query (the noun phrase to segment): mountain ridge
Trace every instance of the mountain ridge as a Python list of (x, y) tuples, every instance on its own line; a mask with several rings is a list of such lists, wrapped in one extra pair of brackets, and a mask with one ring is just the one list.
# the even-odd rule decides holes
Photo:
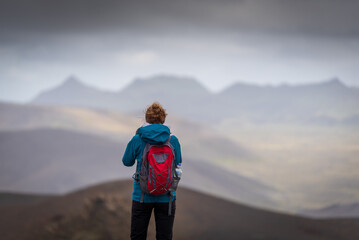
[[(0, 162), (2, 166), (0, 173), (0, 189), (15, 191), (32, 191), (40, 193), (62, 193), (86, 185), (116, 178), (130, 178), (135, 170), (135, 165), (130, 168), (123, 166), (121, 161), (127, 141), (119, 139), (113, 140), (103, 136), (65, 129), (37, 128), (38, 129), (14, 130), (0, 130), (0, 153), (3, 158)], [(241, 175), (233, 173), (216, 165), (205, 159), (196, 159), (196, 154), (182, 154), (186, 161), (183, 168), (186, 173), (182, 183), (183, 184), (205, 192), (220, 195), (226, 198), (271, 208), (278, 207), (277, 198), (280, 194), (277, 190), (269, 185)], [(183, 138), (181, 138), (183, 152), (188, 152)], [(212, 148), (213, 154), (222, 149), (216, 150)], [(205, 188), (209, 183), (211, 188)], [(232, 191), (234, 186), (237, 191)], [(23, 149), (19, 153), (18, 148)], [(193, 181), (197, 183), (193, 187)]]
[(244, 121), (269, 123), (276, 122), (290, 122), (320, 124), (344, 124), (346, 117), (354, 124), (359, 124), (352, 116), (359, 115), (359, 91), (354, 88), (347, 87), (337, 77), (318, 83), (300, 85), (262, 86), (239, 82), (217, 93), (210, 92), (197, 79), (186, 77), (178, 77), (170, 75), (157, 75), (147, 78), (139, 78), (128, 85), (120, 91), (103, 92), (84, 85), (79, 82), (69, 80), (67, 86), (76, 85), (72, 89), (64, 90), (60, 87), (42, 93), (30, 103), (63, 105), (68, 106), (94, 107), (114, 110), (126, 113), (141, 113), (146, 106), (155, 101), (161, 102), (169, 112), (174, 112), (180, 116), (190, 119), (215, 123), (227, 118), (238, 118)]
[(177, 75), (165, 74), (157, 74), (147, 77), (142, 77), (134, 78), (130, 83), (123, 87), (117, 90), (103, 89), (93, 85), (88, 84), (80, 79), (75, 75), (70, 75), (58, 84), (42, 91), (54, 89), (62, 85), (75, 85), (95, 89), (100, 91), (116, 93), (120, 94), (120, 93), (133, 85), (150, 81), (160, 83), (162, 84), (161, 80), (168, 81), (187, 81), (202, 87), (204, 89), (209, 93), (215, 95), (219, 94), (223, 92), (227, 89), (230, 89), (238, 85), (241, 86), (253, 87), (262, 88), (279, 88), (284, 87), (286, 88), (314, 86), (333, 85), (341, 86), (347, 88), (359, 89), (359, 87), (349, 86), (344, 83), (337, 77), (333, 77), (319, 81), (309, 83), (289, 84), (291, 83), (269, 84), (260, 84), (252, 83), (241, 80), (236, 81), (226, 86), (219, 91), (211, 91), (208, 87), (203, 84), (197, 79), (193, 77), (182, 77)]

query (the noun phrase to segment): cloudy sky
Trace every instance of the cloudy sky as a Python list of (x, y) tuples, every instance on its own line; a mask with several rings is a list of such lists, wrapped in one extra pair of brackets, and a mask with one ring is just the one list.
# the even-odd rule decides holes
[(322, 81), (336, 76), (349, 86), (359, 86), (359, 1), (353, 0), (336, 1), (332, 0), (262, 0), (217, 0), (183, 0), (179, 1), (159, 0), (154, 1), (92, 0), (0, 0), (0, 100), (15, 101), (27, 101), (34, 97), (39, 91), (57, 85), (70, 75), (75, 75), (85, 82), (103, 89), (118, 90), (130, 83), (135, 77), (146, 77), (156, 74), (171, 74), (195, 77), (211, 90), (218, 91), (236, 81), (242, 81), (264, 85), (269, 84), (277, 85), (282, 83), (297, 84)]

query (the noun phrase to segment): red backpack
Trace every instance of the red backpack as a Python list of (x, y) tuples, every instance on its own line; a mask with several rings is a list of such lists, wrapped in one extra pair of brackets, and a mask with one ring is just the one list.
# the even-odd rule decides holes
[(169, 216), (171, 212), (172, 192), (176, 190), (178, 183), (179, 179), (176, 172), (176, 164), (173, 147), (170, 142), (170, 136), (167, 141), (161, 145), (152, 145), (147, 142), (143, 152), (141, 166), (139, 173), (139, 180), (142, 192), (141, 198), (141, 202), (143, 202), (144, 194), (159, 195), (168, 193), (170, 195), (169, 204)]

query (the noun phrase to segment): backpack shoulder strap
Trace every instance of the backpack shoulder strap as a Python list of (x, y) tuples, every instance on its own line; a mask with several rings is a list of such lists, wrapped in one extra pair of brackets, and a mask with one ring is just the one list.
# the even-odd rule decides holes
[(168, 143), (170, 143), (171, 138), (171, 134), (169, 137), (165, 142), (165, 144)]
[(146, 160), (147, 154), (148, 153), (150, 149), (153, 145), (152, 145), (148, 143), (146, 143), (146, 144), (143, 151), (142, 157), (141, 158), (143, 164), (144, 160)]
[(145, 145), (144, 149), (142, 153), (141, 159), (141, 163), (137, 165), (136, 166), (136, 170), (132, 177), (134, 180), (138, 181), (139, 172), (140, 172), (142, 167), (144, 164), (144, 160), (146, 160), (146, 157), (148, 152), (152, 145), (148, 143), (147, 143), (142, 140), (140, 140), (144, 142), (142, 143), (145, 143)]
[(162, 144), (167, 146), (170, 147), (170, 148), (172, 152), (173, 156), (175, 156), (174, 152), (175, 154), (174, 149), (171, 143), (170, 144), (171, 137), (171, 136)]

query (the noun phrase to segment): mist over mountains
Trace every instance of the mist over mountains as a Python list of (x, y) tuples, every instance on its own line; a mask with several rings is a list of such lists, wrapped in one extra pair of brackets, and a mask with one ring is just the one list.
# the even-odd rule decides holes
[[(356, 130), (359, 118), (358, 89), (345, 86), (339, 79), (333, 79), (319, 83), (294, 86), (259, 86), (243, 83), (237, 83), (218, 93), (210, 92), (195, 79), (161, 75), (143, 79), (136, 79), (124, 89), (117, 91), (106, 91), (90, 86), (73, 76), (55, 88), (42, 92), (29, 104), (0, 103), (0, 123), (3, 159), (2, 190), (22, 190), (28, 189), (43, 192), (53, 189), (60, 192), (93, 183), (132, 174), (128, 172), (120, 173), (115, 170), (126, 142), (143, 122), (143, 109), (153, 101), (160, 101), (170, 114), (166, 122), (172, 126), (175, 134), (180, 137), (186, 162), (185, 171), (190, 177), (181, 183), (188, 186), (194, 181), (202, 182), (197, 190), (217, 195), (219, 190), (224, 198), (276, 209), (294, 210), (319, 208), (342, 202), (358, 202), (354, 195), (345, 195), (346, 192), (356, 192), (355, 185), (357, 178), (353, 170), (356, 166)], [(87, 144), (89, 152), (76, 142), (69, 144), (73, 138)], [(316, 174), (317, 169), (326, 169), (330, 163), (334, 170)], [(31, 145), (36, 143), (38, 139), (37, 150), (33, 154)], [(108, 155), (100, 153), (105, 149), (104, 144), (109, 148)], [(327, 189), (328, 184), (339, 186), (334, 190)], [(108, 162), (109, 166), (101, 165), (101, 159)], [(92, 139), (88, 134), (101, 135)], [(66, 146), (68, 150), (62, 151), (60, 146)], [(61, 176), (61, 172), (67, 172), (69, 176)], [(9, 142), (16, 136), (17, 142)], [(232, 187), (239, 190), (233, 194)], [(244, 123), (253, 123), (249, 128)], [(18, 179), (19, 174), (25, 178)], [(309, 181), (311, 186), (305, 186)]]
[[(95, 110), (65, 107), (24, 105), (4, 103), (0, 103), (0, 153), (2, 157), (0, 161), (0, 190), (7, 191), (47, 193), (61, 193), (66, 192), (95, 183), (116, 179), (130, 178), (135, 171), (135, 166), (129, 168), (123, 166), (121, 161), (127, 142), (133, 135), (140, 123), (132, 117), (104, 110)], [(173, 131), (181, 140), (181, 147), (183, 151), (185, 177), (181, 180), (181, 185), (186, 186), (199, 191), (221, 196), (229, 199), (263, 207), (272, 208), (277, 206), (277, 199), (281, 194), (270, 185), (227, 170), (212, 162), (233, 159), (242, 161), (252, 154), (246, 148), (215, 132), (198, 125), (183, 120), (170, 117), (169, 121), (173, 127)]]
[[(0, 131), (0, 155), (2, 156), (0, 172), (0, 191), (32, 192), (41, 193), (65, 193), (78, 188), (105, 181), (116, 179), (129, 179), (136, 170), (136, 166), (129, 168), (123, 166), (121, 161), (126, 145), (123, 141), (114, 141), (101, 136), (60, 129), (41, 128), (32, 130)], [(186, 186), (199, 191), (218, 195), (235, 201), (265, 207), (272, 207), (276, 206), (274, 198), (279, 193), (271, 186), (241, 175), (232, 173), (208, 162), (187, 158), (183, 168), (186, 174), (181, 182), (181, 186)]]
[(136, 79), (129, 85), (120, 91), (104, 91), (87, 85), (74, 76), (67, 78), (61, 85), (42, 92), (30, 102), (32, 103), (102, 108), (114, 110), (126, 113), (135, 113), (142, 112), (148, 104), (154, 101), (162, 102), (168, 111), (186, 118), (210, 122), (215, 122), (231, 118), (246, 122), (266, 123), (277, 122), (290, 122), (310, 124), (359, 124), (359, 89), (345, 86), (337, 77), (319, 83), (291, 86), (287, 85), (273, 86), (260, 86), (238, 82), (218, 93), (213, 93), (209, 91), (195, 79), (186, 77), (179, 77), (167, 75), (158, 75), (143, 79)]

